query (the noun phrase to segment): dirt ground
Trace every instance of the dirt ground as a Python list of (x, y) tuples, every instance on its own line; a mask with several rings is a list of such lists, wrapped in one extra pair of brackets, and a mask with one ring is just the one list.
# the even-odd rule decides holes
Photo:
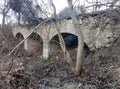
[[(120, 89), (120, 36), (119, 38), (115, 40), (111, 46), (107, 48), (105, 47), (99, 48), (101, 49), (96, 49), (96, 51), (92, 51), (88, 52), (88, 48), (85, 56), (83, 68), (82, 72), (80, 76), (76, 77), (71, 70), (70, 66), (65, 60), (62, 52), (60, 48), (58, 49), (56, 45), (56, 50), (54, 50), (51, 54), (50, 52), (50, 57), (48, 60), (44, 60), (41, 58), (42, 52), (42, 48), (40, 49), (36, 52), (32, 53), (28, 53), (24, 50), (22, 46), (16, 49), (14, 53), (10, 56), (4, 59), (5, 60), (10, 61), (11, 59), (13, 60), (17, 60), (22, 63), (24, 63), (21, 65), (25, 68), (21, 71), (19, 71), (9, 76), (8, 75), (4, 76), (0, 76), (0, 85), (1, 89)], [(6, 38), (6, 41), (1, 35), (0, 44), (0, 58), (1, 59), (6, 55), (12, 50), (19, 41), (13, 38), (10, 31), (10, 34), (4, 34)], [(70, 53), (72, 58), (76, 61), (76, 48), (70, 48), (68, 49)], [(1, 64), (1, 60), (0, 61)]]

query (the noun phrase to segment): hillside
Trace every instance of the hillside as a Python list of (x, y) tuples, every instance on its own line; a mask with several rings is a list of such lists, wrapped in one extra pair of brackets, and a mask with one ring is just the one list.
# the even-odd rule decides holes
[[(22, 63), (22, 65), (15, 67), (10, 67), (16, 69), (14, 68), (21, 67), (19, 68), (25, 67), (16, 72), (13, 71), (9, 76), (3, 76), (1, 71), (0, 81), (0, 85), (1, 89), (120, 89), (120, 37), (114, 41), (110, 47), (103, 47), (94, 51), (93, 51), (88, 52), (87, 48), (86, 50), (86, 54), (85, 58), (82, 72), (80, 76), (78, 77), (74, 76), (73, 72), (71, 71), (70, 66), (65, 60), (63, 56), (63, 54), (61, 50), (58, 46), (55, 46), (57, 44), (53, 44), (55, 48), (56, 48), (56, 51), (51, 53), (50, 56), (49, 60), (44, 60), (41, 58), (42, 52), (42, 48), (40, 49), (36, 52), (32, 53), (28, 53), (24, 50), (22, 46), (16, 49), (14, 53), (7, 58), (3, 59), (5, 60), (0, 60), (0, 69), (2, 70), (6, 67), (6, 69), (4, 69), (9, 71), (9, 66), (4, 66), (4, 64), (8, 63), (13, 62), (13, 66), (14, 66), (15, 60), (19, 63)], [(21, 40), (14, 39), (10, 28), (11, 27), (5, 27), (0, 29), (3, 31), (3, 35), (0, 35), (0, 59), (1, 59), (11, 51), (20, 41)], [(71, 56), (75, 61), (76, 57), (76, 48), (69, 48), (69, 53), (70, 51)]]

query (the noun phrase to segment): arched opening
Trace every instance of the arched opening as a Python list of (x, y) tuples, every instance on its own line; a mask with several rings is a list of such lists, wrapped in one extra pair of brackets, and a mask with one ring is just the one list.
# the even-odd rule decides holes
[[(43, 51), (43, 42), (41, 37), (36, 33), (32, 33), (19, 47), (20, 53), (19, 57), (20, 56), (24, 55), (24, 51), (26, 50), (25, 54), (27, 51), (27, 55), (29, 55), (29, 56), (33, 54), (34, 53), (35, 53), (34, 56), (41, 56)], [(17, 33), (15, 37), (16, 41), (16, 45), (22, 41), (23, 39), (24, 41), (24, 37), (21, 33)]]
[[(65, 44), (67, 51), (69, 51), (70, 54), (72, 58), (76, 59), (77, 51), (78, 41), (78, 37), (76, 35), (69, 33), (61, 33), (62, 36), (65, 43)], [(50, 46), (50, 51), (51, 55), (60, 55), (58, 56), (59, 58), (63, 57), (63, 55), (60, 45), (58, 34), (56, 35), (51, 39)]]
[[(25, 53), (24, 48), (24, 43), (23, 43), (17, 48), (17, 52), (16, 56), (18, 57), (22, 57), (24, 54)], [(15, 41), (16, 39), (15, 43), (14, 41), (15, 45), (19, 44), (23, 39), (24, 41), (24, 37), (21, 33), (17, 33), (15, 37)]]
[(43, 43), (42, 38), (38, 35), (40, 34), (35, 33), (32, 33), (27, 39), (25, 42), (25, 48), (29, 53), (33, 53), (38, 51), (41, 52), (42, 55), (43, 47)]
[[(74, 48), (78, 46), (78, 37), (75, 35), (68, 33), (63, 33), (61, 34), (64, 40), (66, 48), (69, 49), (70, 48)], [(59, 45), (59, 40), (58, 35), (56, 35), (51, 39), (51, 43), (58, 43)]]
[(35, 33), (32, 33), (29, 37), (33, 39), (34, 40), (38, 41), (42, 41), (41, 36), (40, 38), (39, 34)]
[(20, 40), (20, 41), (24, 39), (23, 35), (21, 33), (17, 33), (15, 38), (18, 40)]
[[(17, 42), (17, 44), (21, 42), (23, 39), (24, 41), (24, 38), (22, 34), (21, 33), (17, 33), (15, 37), (15, 38)], [(24, 48), (24, 44), (23, 42), (20, 46), (21, 50), (22, 49)]]
[[(70, 53), (74, 60), (75, 59), (76, 59), (77, 52), (78, 42), (78, 37), (76, 35), (69, 33), (61, 33), (62, 36), (64, 40), (66, 48)], [(60, 44), (59, 40), (58, 35), (55, 35), (51, 40), (50, 45), (52, 52), (56, 52), (56, 50), (62, 49), (60, 48)], [(87, 47), (86, 43), (84, 43), (84, 48), (85, 56), (87, 56), (88, 55), (90, 50), (88, 46)]]

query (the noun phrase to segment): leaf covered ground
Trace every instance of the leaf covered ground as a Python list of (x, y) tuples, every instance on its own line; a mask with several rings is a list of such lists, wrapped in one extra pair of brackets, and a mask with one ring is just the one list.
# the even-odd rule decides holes
[[(96, 49), (96, 51), (92, 51), (88, 52), (88, 49), (87, 49), (84, 61), (83, 69), (81, 75), (78, 77), (75, 76), (71, 70), (70, 66), (65, 60), (62, 52), (60, 48), (57, 46), (53, 46), (57, 48), (55, 50), (50, 53), (50, 57), (48, 60), (44, 60), (41, 58), (42, 52), (42, 48), (37, 51), (33, 53), (28, 53), (24, 50), (22, 46), (17, 49), (16, 50), (13, 54), (6, 59), (5, 58), (6, 61), (17, 60), (23, 63), (24, 70), (20, 71), (17, 72), (11, 75), (2, 76), (1, 74), (0, 79), (0, 85), (1, 89), (120, 89), (120, 36), (119, 38), (115, 40), (111, 46), (107, 48), (105, 47), (99, 48), (101, 49)], [(2, 58), (9, 53), (11, 49), (15, 47), (15, 45), (20, 41), (13, 39), (12, 35), (4, 34), (8, 36), (5, 36), (7, 40), (1, 38), (0, 47), (0, 58)], [(69, 52), (74, 61), (76, 61), (76, 48), (68, 48)], [(3, 66), (2, 65), (1, 70)]]

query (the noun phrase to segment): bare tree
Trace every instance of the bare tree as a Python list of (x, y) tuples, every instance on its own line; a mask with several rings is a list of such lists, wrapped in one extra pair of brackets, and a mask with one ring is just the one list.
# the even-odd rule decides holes
[(115, 4), (119, 1), (120, 2), (119, 0), (112, 0), (112, 2), (110, 6), (111, 8), (115, 7)]
[[(74, 64), (72, 60), (68, 51), (66, 50), (65, 43), (61, 34), (58, 26), (56, 21), (55, 19), (54, 25), (55, 24), (57, 32), (58, 32), (58, 36), (60, 41), (60, 45), (62, 50), (64, 54), (64, 56), (66, 60), (70, 65), (72, 67), (72, 71), (74, 68)], [(50, 0), (50, 2), (53, 8), (53, 13), (54, 11), (53, 16), (56, 20), (56, 9), (56, 8), (52, 0)], [(76, 74), (76, 73), (75, 72), (75, 74)]]
[[(69, 5), (71, 6), (69, 6), (71, 14), (71, 15), (73, 22), (74, 25), (76, 29), (76, 32), (80, 33), (79, 34), (78, 38), (80, 38), (82, 39), (79, 39), (78, 48), (77, 57), (76, 66), (72, 60), (72, 58), (71, 58), (69, 53), (66, 49), (64, 41), (62, 36), (61, 35), (59, 28), (56, 21), (55, 22), (56, 29), (58, 33), (58, 36), (60, 41), (60, 45), (64, 54), (64, 56), (66, 60), (70, 65), (72, 69), (72, 70), (76, 76), (79, 76), (82, 68), (83, 62), (83, 54), (84, 56), (83, 51), (84, 46), (83, 35), (81, 31), (80, 32), (79, 21), (78, 22), (77, 18), (74, 13), (73, 6), (71, 9), (72, 2), (71, 4), (71, 1)], [(50, 2), (53, 8), (54, 14), (54, 18), (56, 18), (56, 8), (52, 0), (50, 0)]]
[(2, 27), (5, 23), (5, 18), (10, 9), (9, 5), (8, 1), (9, 3), (9, 0), (4, 0), (4, 2), (3, 6), (0, 7), (0, 12), (3, 16), (2, 21)]

